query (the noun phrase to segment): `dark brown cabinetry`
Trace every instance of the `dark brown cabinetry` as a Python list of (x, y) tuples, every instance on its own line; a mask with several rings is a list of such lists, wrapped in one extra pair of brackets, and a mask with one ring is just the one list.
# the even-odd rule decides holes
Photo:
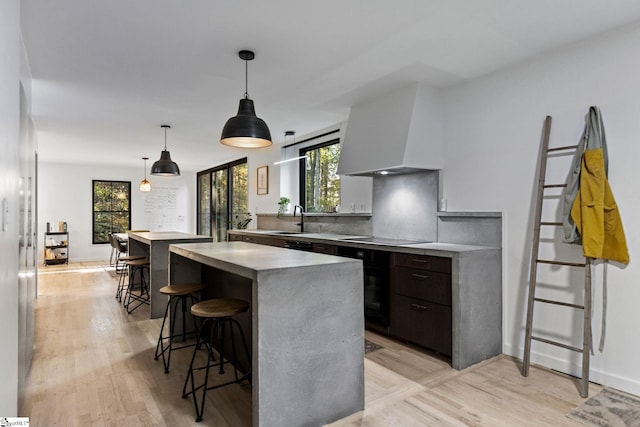
[(336, 255), (338, 252), (338, 247), (335, 245), (320, 243), (313, 243), (312, 246), (312, 251), (318, 253), (322, 253), (332, 255)]
[(228, 238), (229, 241), (242, 241), (246, 242), (279, 247), (284, 247), (284, 241), (280, 239), (275, 237), (261, 236), (251, 236), (243, 234), (229, 233)]
[(419, 255), (393, 253), (391, 258), (390, 291), (390, 334), (395, 336), (445, 354), (451, 357), (452, 330), (451, 307), (451, 260), (447, 258)]

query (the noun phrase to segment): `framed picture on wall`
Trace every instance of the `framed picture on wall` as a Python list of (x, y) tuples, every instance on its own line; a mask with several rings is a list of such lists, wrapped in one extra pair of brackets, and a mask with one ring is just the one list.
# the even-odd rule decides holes
[(268, 166), (266, 165), (257, 168), (257, 195), (264, 195), (268, 194)]

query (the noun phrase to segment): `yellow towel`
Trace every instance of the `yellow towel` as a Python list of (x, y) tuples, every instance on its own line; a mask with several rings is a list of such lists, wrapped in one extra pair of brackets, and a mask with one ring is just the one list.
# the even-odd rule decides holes
[(582, 238), (584, 257), (617, 261), (625, 264), (629, 264), (629, 256), (624, 232), (618, 208), (606, 176), (602, 148), (585, 150), (582, 160), (579, 191), (571, 209), (571, 216)]

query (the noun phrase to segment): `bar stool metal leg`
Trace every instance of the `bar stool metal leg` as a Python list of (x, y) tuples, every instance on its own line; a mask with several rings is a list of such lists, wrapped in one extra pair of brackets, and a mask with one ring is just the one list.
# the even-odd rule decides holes
[[(169, 373), (171, 354), (173, 351), (197, 345), (195, 343), (182, 345), (177, 347), (173, 344), (176, 338), (181, 337), (184, 343), (189, 335), (197, 335), (197, 330), (187, 332), (186, 321), (187, 301), (190, 300), (192, 305), (200, 301), (198, 298), (192, 294), (184, 295), (170, 296), (166, 307), (158, 341), (156, 348), (154, 359), (157, 360), (162, 357), (165, 373)], [(178, 308), (178, 304), (181, 304), (182, 314), (182, 332), (176, 335), (175, 330)], [(165, 324), (169, 313), (174, 313), (169, 323), (169, 335), (164, 335)], [(167, 340), (168, 344), (164, 345)]]
[[(128, 314), (132, 313), (136, 309), (145, 304), (149, 305), (149, 299), (150, 297), (147, 284), (147, 280), (145, 278), (145, 270), (148, 270), (148, 265), (141, 265), (139, 266), (135, 265), (131, 270), (129, 278), (129, 284), (125, 296), (125, 308)], [(140, 294), (138, 295), (134, 294), (134, 290), (135, 286), (134, 282), (136, 270), (138, 271), (140, 276)], [(130, 307), (133, 302), (139, 303), (132, 308)]]
[[(239, 361), (237, 356), (234, 329), (239, 330), (244, 350), (248, 360), (251, 358), (243, 331), (238, 321), (231, 316), (247, 310), (249, 304), (238, 309), (230, 308), (223, 303), (231, 302), (244, 302), (237, 300), (210, 300), (199, 303), (192, 307), (192, 313), (198, 317), (197, 310), (204, 317), (199, 328), (197, 343), (193, 352), (189, 368), (183, 387), (182, 397), (186, 398), (191, 394), (196, 414), (196, 422), (202, 421), (207, 391), (248, 380), (251, 383), (251, 376), (250, 369), (246, 369), (246, 373), (239, 375), (238, 365)], [(221, 384), (209, 385), (209, 375), (212, 368), (218, 367), (218, 374), (225, 374), (225, 364), (232, 364), (234, 371), (234, 379)], [(196, 367), (196, 354), (203, 344), (207, 352), (205, 365)], [(229, 360), (225, 360), (225, 337), (228, 331), (231, 347)], [(194, 372), (205, 370), (202, 384), (196, 385)], [(221, 306), (211, 307), (205, 307), (207, 303), (216, 303), (216, 301), (222, 301)], [(219, 349), (219, 361), (215, 363), (216, 342)], [(201, 391), (200, 400), (197, 395), (197, 391)], [(225, 313), (216, 315), (215, 313)]]

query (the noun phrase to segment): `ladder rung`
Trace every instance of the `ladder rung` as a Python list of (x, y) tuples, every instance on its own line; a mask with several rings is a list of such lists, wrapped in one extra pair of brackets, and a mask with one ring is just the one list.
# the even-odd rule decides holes
[(540, 225), (551, 226), (561, 226), (563, 225), (562, 222), (541, 222)]
[(540, 302), (551, 304), (558, 305), (575, 308), (578, 309), (583, 309), (584, 311), (584, 306), (576, 304), (568, 303), (564, 302), (545, 299), (539, 298), (534, 298), (535, 301)]
[(544, 185), (543, 188), (563, 188), (567, 186), (567, 184), (547, 184), (549, 185)]
[(537, 259), (536, 262), (541, 263), (557, 265), (571, 266), (576, 267), (585, 267), (586, 264), (582, 263), (562, 262), (561, 261), (545, 260)]
[(573, 145), (569, 146), (565, 146), (550, 148), (546, 151), (549, 152), (560, 151), (564, 150), (577, 149), (578, 147), (578, 145)]
[(583, 351), (582, 349), (574, 347), (554, 341), (534, 336), (531, 336), (531, 339), (534, 340), (557, 346), (574, 351), (580, 353), (584, 352)]

